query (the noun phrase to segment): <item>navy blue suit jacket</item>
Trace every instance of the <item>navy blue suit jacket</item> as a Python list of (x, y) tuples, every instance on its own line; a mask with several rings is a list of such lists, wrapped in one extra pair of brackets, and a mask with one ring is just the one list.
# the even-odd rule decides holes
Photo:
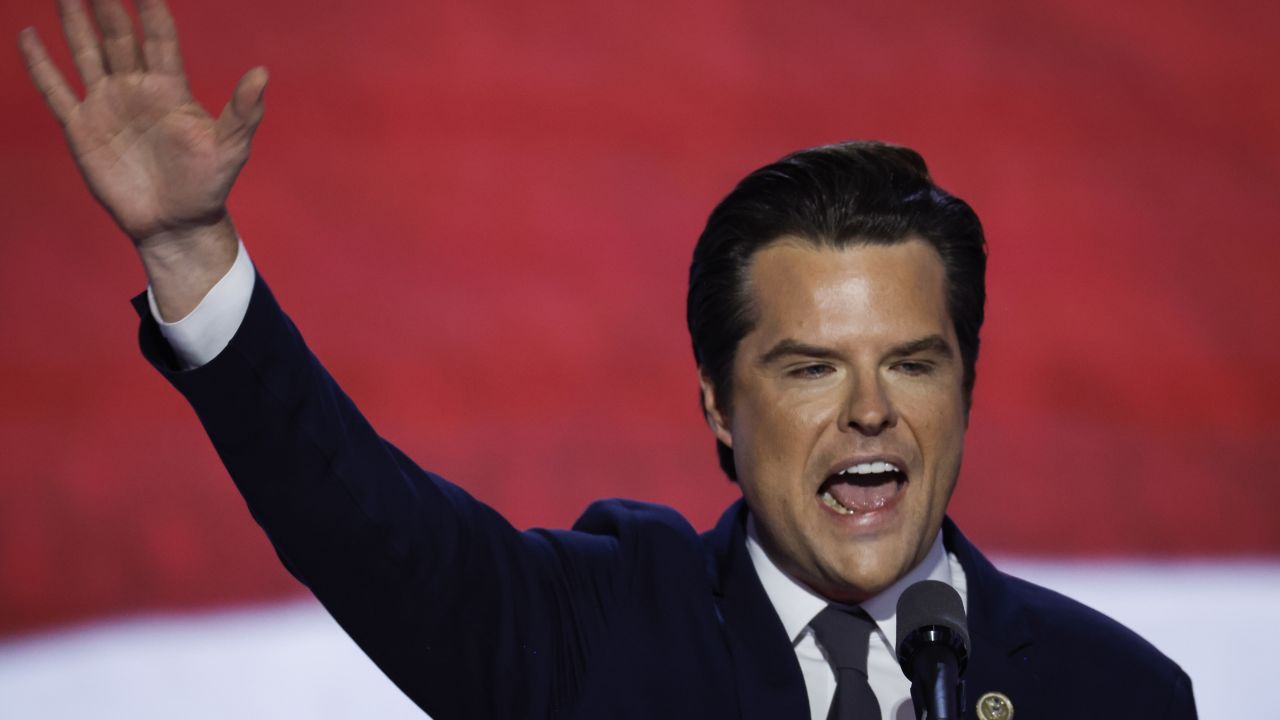
[[(247, 315), (229, 347), (202, 368), (177, 373), (173, 356), (139, 297), (140, 341), (147, 358), (190, 401), (254, 516), (291, 572), (312, 591), (373, 661), (415, 702), (436, 718), (709, 718), (798, 719), (810, 717), (803, 680), (792, 646), (758, 578), (745, 547), (745, 508), (740, 500), (728, 509), (714, 529), (701, 535), (670, 508), (622, 500), (593, 503), (571, 530), (516, 530), (493, 510), (416, 464), (376, 433), (308, 349), (259, 277)], [(1010, 697), (1020, 719), (1194, 718), (1190, 681), (1177, 666), (1129, 630), (1076, 602), (998, 572), (948, 520), (943, 541), (966, 571), (972, 650), (966, 678), (969, 716), (975, 699), (990, 689)]]

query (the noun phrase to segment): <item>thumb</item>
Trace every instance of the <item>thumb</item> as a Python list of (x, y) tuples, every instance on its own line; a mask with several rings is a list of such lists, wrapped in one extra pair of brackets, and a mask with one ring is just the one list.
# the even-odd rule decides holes
[(220, 144), (232, 140), (248, 141), (263, 117), (264, 111), (263, 97), (269, 77), (265, 67), (259, 66), (250, 70), (241, 78), (216, 123), (216, 136)]

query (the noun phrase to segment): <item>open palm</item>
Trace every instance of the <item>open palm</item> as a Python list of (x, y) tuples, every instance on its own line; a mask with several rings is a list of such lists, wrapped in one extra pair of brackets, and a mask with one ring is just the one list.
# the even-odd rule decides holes
[(265, 69), (253, 69), (242, 78), (222, 115), (216, 120), (191, 97), (182, 65), (172, 20), (162, 0), (138, 0), (144, 43), (135, 41), (130, 20), (118, 0), (94, 0), (93, 9), (103, 38), (99, 41), (80, 0), (61, 0), (60, 7), (66, 37), (87, 92), (81, 102), (51, 61), (33, 30), (23, 31), (20, 44), (33, 80), (64, 128), (72, 153), (92, 193), (136, 243), (143, 245), (167, 233), (214, 222), (225, 213), (225, 200), (236, 177), (248, 158), (251, 137), (262, 116), (261, 96), (267, 80)]

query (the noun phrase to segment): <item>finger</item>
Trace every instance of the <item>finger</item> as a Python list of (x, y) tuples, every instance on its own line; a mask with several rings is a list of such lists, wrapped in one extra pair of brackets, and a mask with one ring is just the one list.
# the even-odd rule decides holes
[(79, 103), (78, 99), (61, 73), (51, 60), (41, 41), (33, 28), (26, 28), (19, 34), (19, 45), (33, 82), (42, 94), (46, 102), (57, 119), (64, 125)]
[(217, 120), (216, 129), (216, 137), (220, 143), (235, 140), (248, 142), (261, 120), (264, 110), (263, 96), (268, 80), (268, 73), (264, 67), (259, 66), (248, 71), (239, 81), (230, 100)]
[(114, 73), (130, 73), (140, 71), (142, 66), (138, 45), (134, 37), (131, 19), (118, 0), (93, 0), (93, 12), (103, 36), (102, 46), (108, 70)]
[(101, 79), (105, 73), (98, 39), (86, 13), (81, 0), (60, 0), (59, 7), (64, 32), (77, 70), (86, 88)]
[(183, 75), (183, 69), (175, 24), (169, 11), (163, 0), (138, 0), (139, 14), (144, 36), (143, 51), (147, 69), (168, 74)]

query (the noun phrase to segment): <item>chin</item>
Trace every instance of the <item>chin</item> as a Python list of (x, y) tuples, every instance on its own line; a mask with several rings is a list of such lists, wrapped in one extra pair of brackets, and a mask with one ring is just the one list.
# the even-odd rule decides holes
[(886, 571), (869, 571), (861, 570), (857, 572), (844, 572), (828, 579), (820, 586), (813, 588), (829, 600), (853, 604), (857, 604), (884, 591), (897, 579), (897, 573)]
[(828, 598), (845, 602), (861, 602), (884, 591), (917, 564), (918, 560), (910, 552), (896, 548), (873, 547), (860, 550), (858, 554), (871, 562), (857, 562), (858, 558), (852, 558), (834, 573), (827, 584), (827, 592), (821, 593)]

